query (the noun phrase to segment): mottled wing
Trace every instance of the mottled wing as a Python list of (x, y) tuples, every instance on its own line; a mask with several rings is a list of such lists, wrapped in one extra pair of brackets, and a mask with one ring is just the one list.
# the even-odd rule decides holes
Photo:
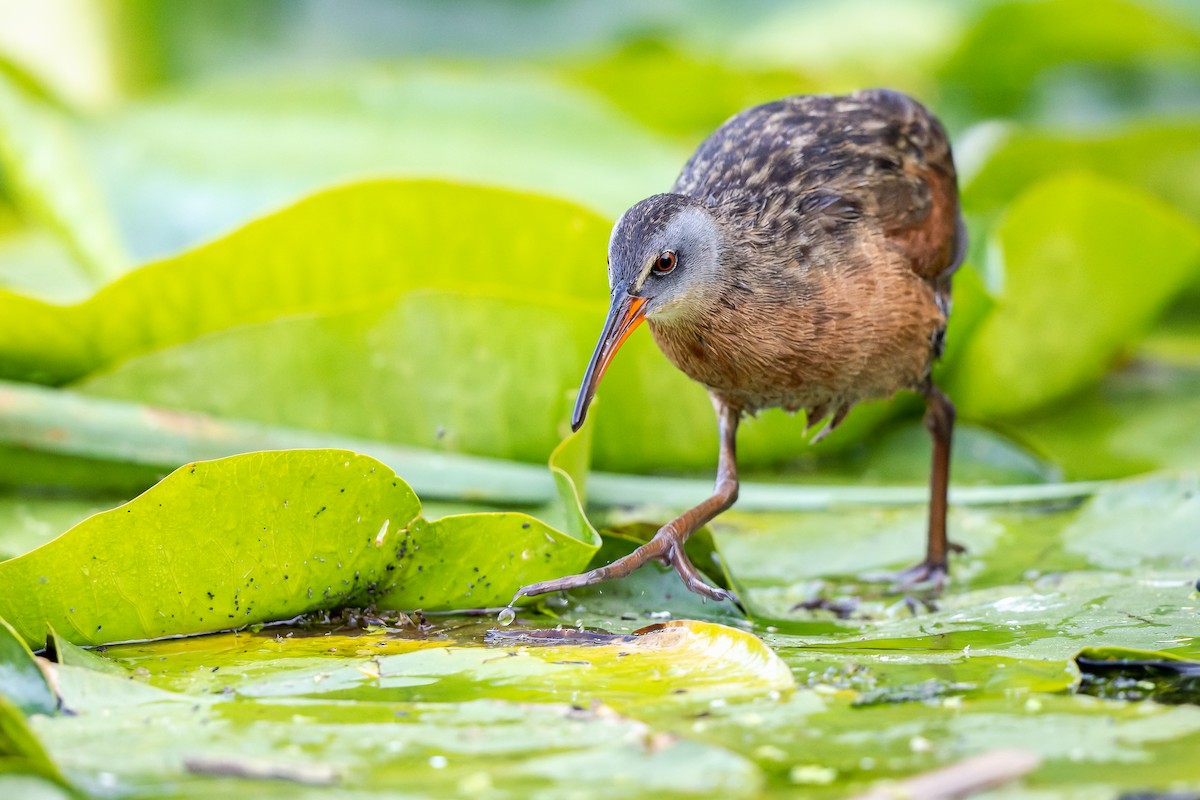
[(942, 285), (961, 261), (966, 242), (959, 210), (955, 171), (947, 138), (941, 124), (920, 104), (899, 92), (869, 89), (848, 96), (795, 96), (746, 110), (729, 120), (700, 146), (678, 177), (674, 190), (723, 209), (774, 240), (811, 241), (827, 234), (836, 238), (862, 232), (863, 223), (881, 232), (888, 245), (900, 251), (918, 275)]

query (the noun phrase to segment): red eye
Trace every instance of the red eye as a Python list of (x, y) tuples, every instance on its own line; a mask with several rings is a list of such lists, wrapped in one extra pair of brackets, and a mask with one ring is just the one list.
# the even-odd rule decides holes
[(677, 256), (673, 251), (667, 250), (659, 254), (655, 261), (653, 269), (658, 274), (666, 274), (672, 271), (677, 265)]

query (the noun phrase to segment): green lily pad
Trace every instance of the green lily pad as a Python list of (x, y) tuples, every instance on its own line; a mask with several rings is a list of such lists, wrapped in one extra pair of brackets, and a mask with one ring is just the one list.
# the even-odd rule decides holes
[[(395, 792), (399, 784), (409, 796), (441, 796), (471, 789), (554, 793), (570, 789), (639, 798), (649, 791), (684, 794), (720, 791), (727, 796), (753, 795), (762, 785), (761, 773), (750, 760), (722, 747), (660, 731), (625, 711), (649, 703), (661, 708), (704, 709), (714, 698), (763, 696), (792, 687), (791, 672), (750, 633), (692, 621), (665, 627), (617, 644), (508, 643), (480, 646), (481, 628), (461, 628), (429, 635), (395, 630), (343, 635), (285, 629), (109, 647), (105, 656), (152, 685), (69, 666), (59, 667), (64, 696), (77, 715), (38, 723), (38, 734), (83, 787), (97, 787), (103, 774), (122, 791), (162, 792), (174, 796), (222, 796), (254, 789), (270, 796), (307, 796), (315, 783), (337, 783), (339, 792)], [(249, 784), (232, 770), (271, 769), (278, 782)], [(125, 757), (116, 758), (100, 731), (120, 730)], [(306, 741), (303, 754), (287, 752), (288, 742)]]
[(570, 702), (587, 708), (594, 700), (628, 713), (651, 704), (703, 704), (715, 698), (731, 699), (787, 691), (795, 687), (790, 669), (752, 633), (714, 623), (691, 620), (668, 621), (630, 634), (615, 635), (533, 627), (525, 620), (519, 625), (485, 631), (485, 625), (460, 626), (440, 635), (423, 635), (407, 630), (343, 634), (281, 636), (279, 631), (215, 635), (180, 646), (166, 642), (108, 647), (106, 657), (128, 668), (143, 667), (152, 686), (191, 693), (232, 692), (243, 698), (300, 698), (406, 702), (460, 702), (485, 699), (532, 703)]
[(0, 563), (0, 616), (9, 620), (28, 643), (43, 643), (49, 625), (73, 643), (90, 644), (219, 630), (279, 620), (320, 609), (375, 603), (435, 609), (497, 605), (508, 600), (521, 585), (580, 569), (599, 545), (590, 527), (573, 537), (523, 514), (460, 515), (429, 522), (420, 518), (420, 502), (404, 482), (375, 459), (342, 451), (314, 450), (255, 453), (185, 466), (130, 503), (84, 520), (59, 538), (23, 556)]
[[(1061, 534), (1065, 549), (1080, 556), (1097, 567), (1115, 569), (1135, 567), (1168, 569), (1177, 568), (1182, 560), (1200, 553), (1200, 480), (1192, 475), (1175, 478), (1159, 477), (1121, 482), (1104, 488), (1092, 497), (1081, 512)], [(1148, 506), (1156, 509), (1153, 514), (1147, 514)]]

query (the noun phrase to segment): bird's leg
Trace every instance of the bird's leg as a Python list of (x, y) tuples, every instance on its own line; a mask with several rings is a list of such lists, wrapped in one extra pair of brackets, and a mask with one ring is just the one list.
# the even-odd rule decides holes
[(651, 560), (657, 559), (672, 566), (690, 591), (715, 600), (729, 600), (741, 607), (735, 596), (726, 590), (708, 584), (686, 555), (684, 545), (689, 536), (733, 504), (738, 496), (738, 482), (736, 460), (736, 434), (741, 412), (714, 398), (713, 402), (719, 419), (721, 445), (716, 484), (712, 495), (701, 503), (662, 526), (652, 539), (629, 554), (607, 565), (582, 574), (545, 581), (525, 586), (517, 593), (517, 597), (538, 595), (550, 592), (577, 588), (624, 577)]
[(952, 435), (955, 418), (955, 409), (948, 397), (929, 380), (922, 389), (926, 402), (925, 424), (933, 439), (933, 447), (927, 552), (925, 560), (895, 576), (898, 589), (907, 589), (923, 583), (930, 583), (937, 592), (944, 588), (948, 575), (948, 555), (951, 550), (962, 551), (961, 547), (948, 542), (946, 522), (948, 499), (949, 466)]

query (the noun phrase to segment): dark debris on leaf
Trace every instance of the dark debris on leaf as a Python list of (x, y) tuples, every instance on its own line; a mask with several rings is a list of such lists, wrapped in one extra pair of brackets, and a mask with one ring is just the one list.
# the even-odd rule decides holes
[(1136, 701), (1150, 700), (1169, 705), (1200, 704), (1200, 662), (1171, 659), (1115, 659), (1090, 657), (1085, 652), (1075, 658), (1081, 675), (1078, 693), (1111, 700)]

